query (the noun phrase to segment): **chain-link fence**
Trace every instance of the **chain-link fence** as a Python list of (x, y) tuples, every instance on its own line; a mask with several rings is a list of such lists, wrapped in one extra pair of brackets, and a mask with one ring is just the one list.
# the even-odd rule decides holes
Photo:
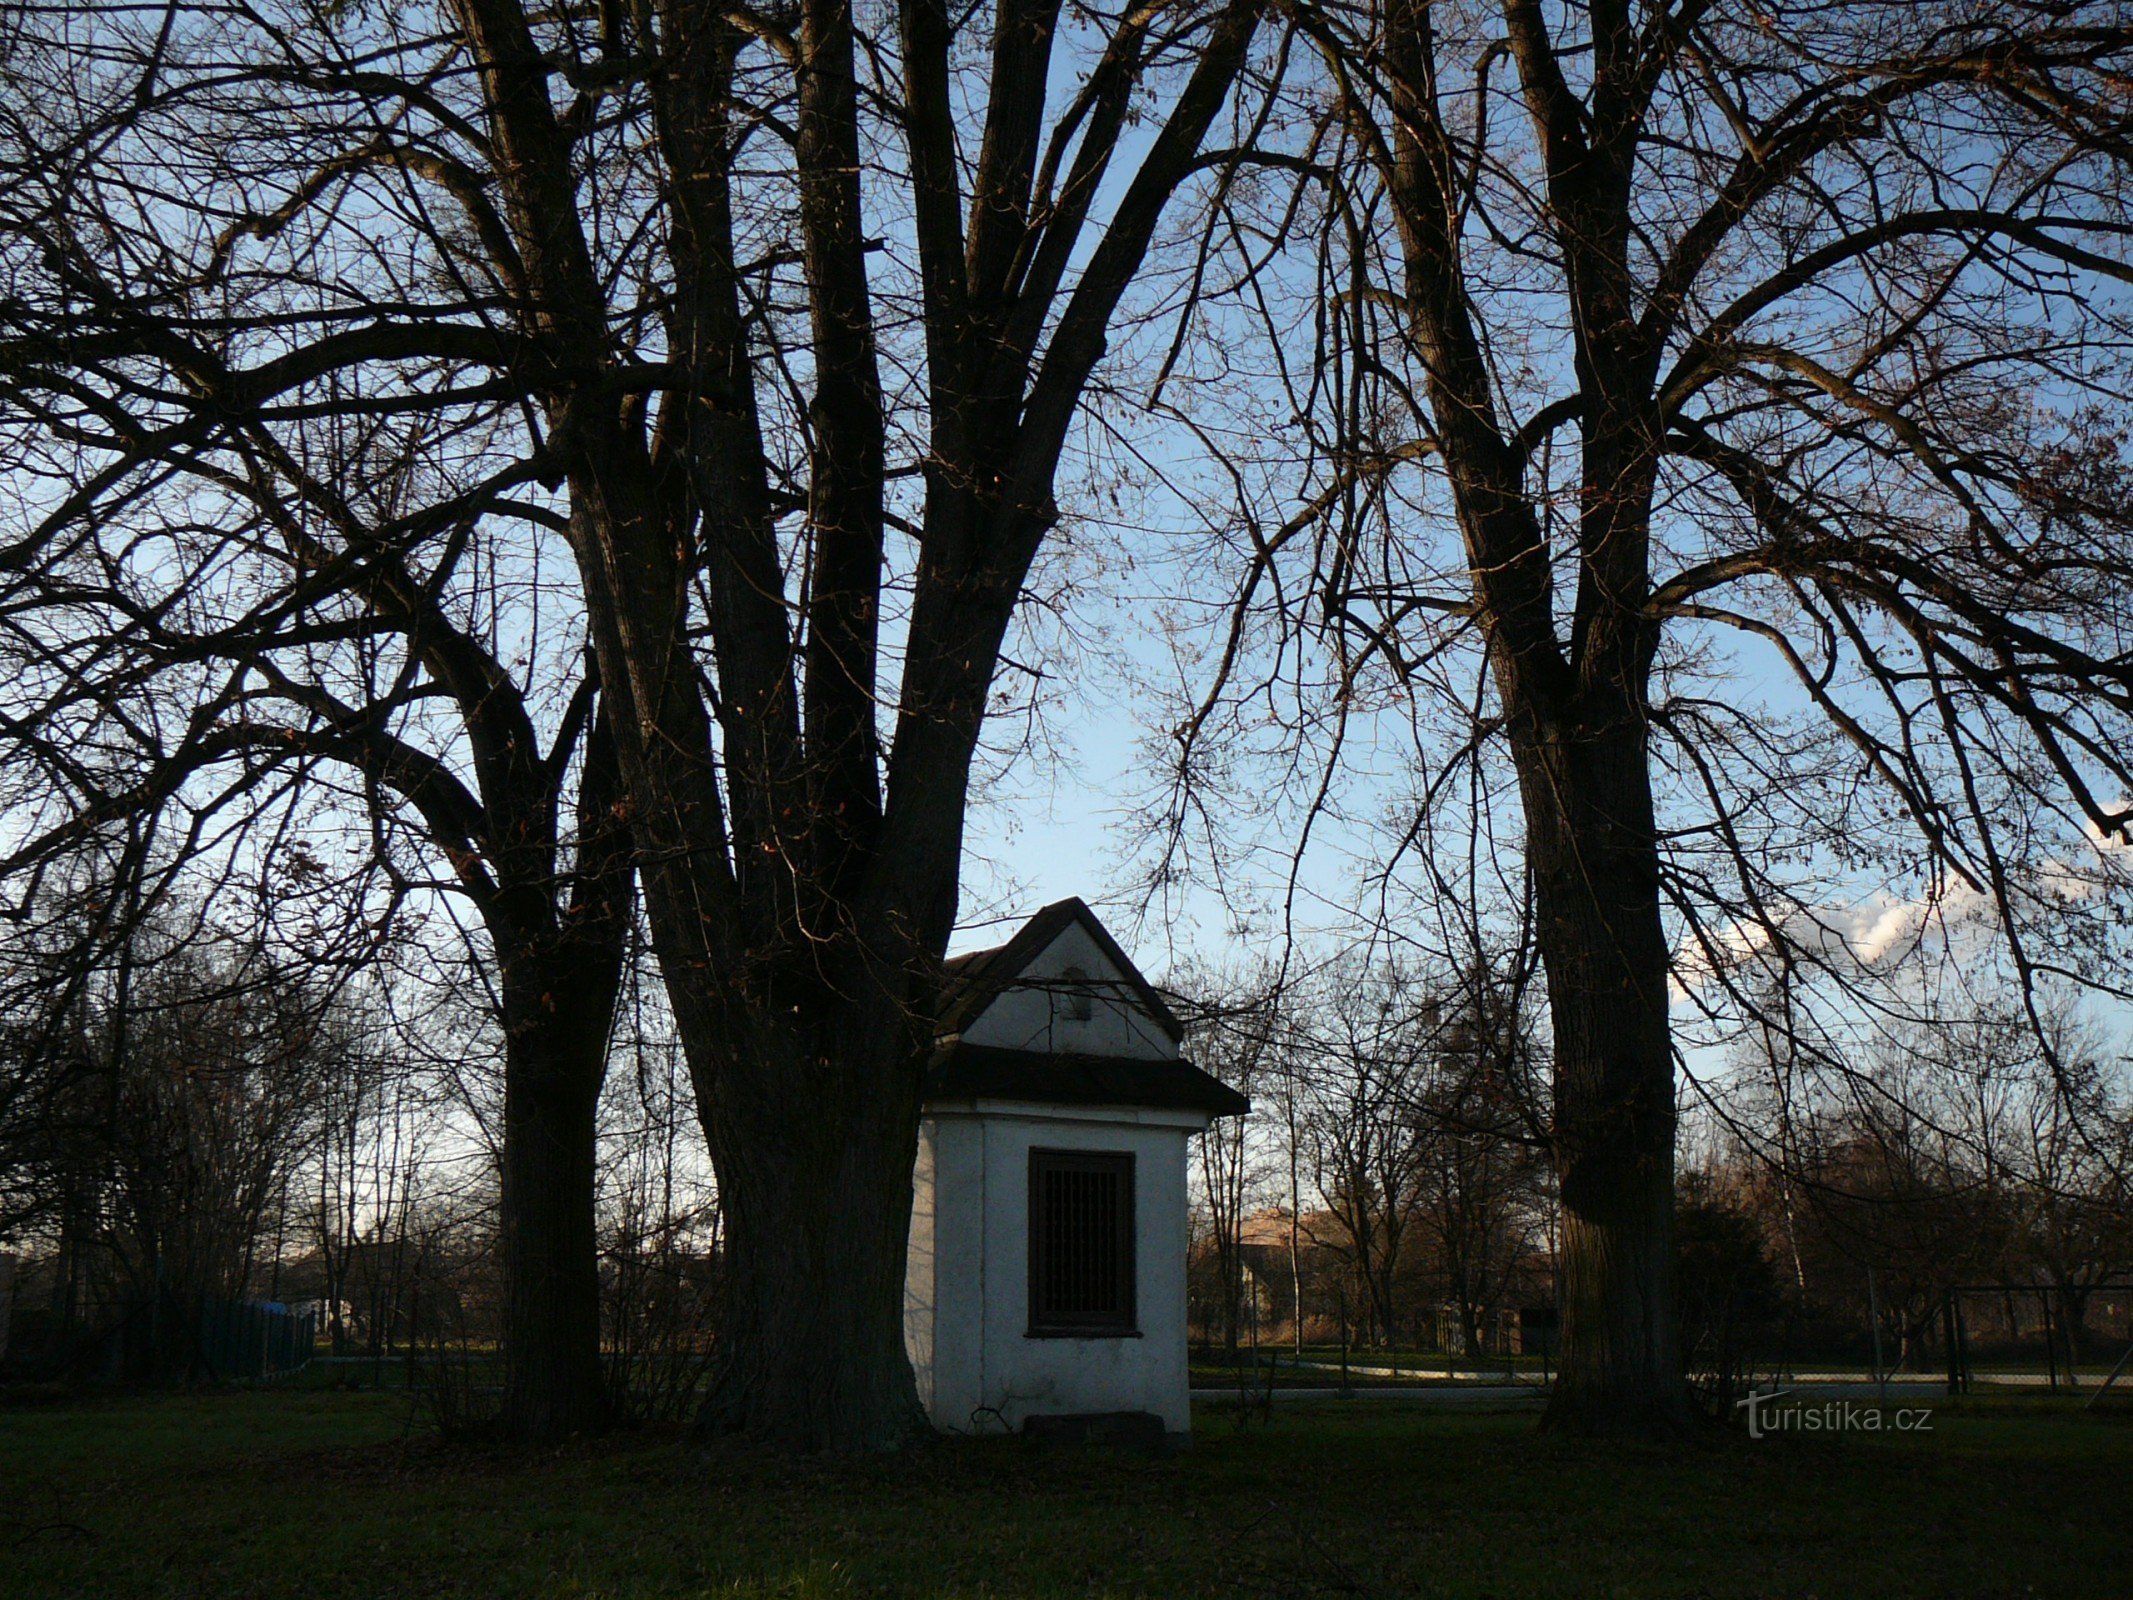
[(2133, 1356), (2133, 1284), (2117, 1283), (2059, 1286), (2028, 1283), (1961, 1285), (1948, 1292), (1944, 1317), (1950, 1391), (1969, 1393), (2018, 1390), (2096, 1393), (2126, 1385), (2129, 1356)]

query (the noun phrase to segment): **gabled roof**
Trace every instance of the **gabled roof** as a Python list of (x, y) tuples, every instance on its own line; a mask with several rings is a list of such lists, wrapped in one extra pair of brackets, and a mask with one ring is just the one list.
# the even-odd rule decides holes
[(960, 1033), (986, 1004), (1020, 977), (1031, 962), (1077, 921), (1121, 975), (1141, 1007), (1175, 1043), (1183, 1037), (1183, 1025), (1082, 899), (1070, 897), (1042, 908), (1005, 944), (955, 957), (946, 962), (947, 977), (937, 1018), (937, 1030), (944, 1035)]
[(1242, 1115), (1250, 1109), (1247, 1097), (1187, 1061), (1025, 1051), (960, 1043), (937, 1050), (927, 1077), (925, 1097), (929, 1103), (950, 1100), (998, 1099), (1078, 1105), (1201, 1111), (1213, 1116)]

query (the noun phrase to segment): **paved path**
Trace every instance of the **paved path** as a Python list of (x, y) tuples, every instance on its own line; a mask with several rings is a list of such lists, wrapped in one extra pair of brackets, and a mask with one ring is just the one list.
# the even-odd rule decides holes
[[(1539, 1383), (1451, 1383), (1380, 1386), (1358, 1385), (1345, 1392), (1337, 1387), (1276, 1386), (1271, 1392), (1275, 1401), (1348, 1399), (1444, 1406), (1517, 1406), (1544, 1403), (1549, 1391)], [(1946, 1381), (1914, 1377), (1889, 1381), (1885, 1389), (1868, 1379), (1808, 1374), (1782, 1386), (1787, 1394), (1813, 1398), (1848, 1398), (1856, 1400), (1901, 1399), (1946, 1398)], [(1210, 1403), (1238, 1401), (1238, 1388), (1232, 1387), (1194, 1387), (1192, 1399)], [(1267, 1391), (1254, 1388), (1250, 1397), (1256, 1401)]]
[[(1521, 1377), (1507, 1372), (1487, 1376), (1467, 1368), (1465, 1375), (1447, 1366), (1390, 1366), (1350, 1363), (1351, 1389), (1375, 1396), (1412, 1394), (1429, 1397), (1473, 1395), (1485, 1399), (1512, 1399), (1546, 1394), (1548, 1386), (1537, 1375)], [(1810, 1396), (1857, 1396), (1866, 1391), (1900, 1397), (1946, 1394), (1946, 1378), (1932, 1373), (1893, 1374), (1884, 1384), (1859, 1371), (1812, 1370), (1790, 1373), (1782, 1386)], [(2039, 1372), (1972, 1371), (1973, 1386), (2050, 1387), (2050, 1375)], [(1341, 1369), (1333, 1362), (1282, 1360), (1284, 1370), (1334, 1378)], [(1338, 1386), (1305, 1389), (1276, 1387), (1276, 1393), (1335, 1399), (1343, 1392)], [(2104, 1380), (2105, 1369), (2082, 1373), (2079, 1384), (2068, 1386), (2063, 1374), (2058, 1387), (2091, 1392)], [(1195, 1396), (1236, 1395), (1235, 1384), (1193, 1390)], [(1364, 1387), (1374, 1380), (1438, 1380), (1400, 1383), (1398, 1387)], [(1760, 1377), (1758, 1385), (1767, 1388), (1771, 1380)]]
[[(1443, 1405), (1514, 1405), (1538, 1403), (1546, 1399), (1546, 1391), (1535, 1384), (1470, 1384), (1355, 1387), (1345, 1397), (1359, 1400), (1404, 1402)], [(1343, 1398), (1343, 1391), (1336, 1387), (1277, 1387), (1271, 1392), (1276, 1402), (1292, 1400), (1334, 1400)], [(1194, 1387), (1190, 1393), (1195, 1401), (1235, 1403), (1240, 1398), (1236, 1386), (1221, 1388)], [(1253, 1390), (1249, 1398), (1257, 1400), (1267, 1391)]]
[[(1408, 1365), (1397, 1367), (1351, 1363), (1348, 1370), (1352, 1379), (1443, 1380), (1465, 1384), (1538, 1385), (1541, 1381), (1538, 1376), (1434, 1365)], [(1809, 1370), (1790, 1373), (1788, 1381), (1794, 1384), (1872, 1386), (1878, 1381), (1870, 1374), (1854, 1370)], [(1972, 1369), (1974, 1383), (2025, 1386), (2049, 1386), (2052, 1378), (2044, 1372), (2000, 1372)], [(1946, 1382), (1938, 1373), (1914, 1371), (1890, 1375), (1889, 1386), (1942, 1385)], [(1284, 1358), (1282, 1369), (1334, 1376), (1340, 1372), (1338, 1364), (1319, 1360), (1300, 1362)], [(2082, 1370), (2080, 1387), (2089, 1388), (2101, 1382), (2108, 1368)], [(2059, 1386), (2066, 1386), (2062, 1373)]]

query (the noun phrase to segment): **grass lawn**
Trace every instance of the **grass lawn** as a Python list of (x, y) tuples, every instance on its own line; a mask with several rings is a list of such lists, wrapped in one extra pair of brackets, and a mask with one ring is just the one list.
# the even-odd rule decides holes
[(0, 1411), (0, 1596), (553, 1596), (1656, 1595), (1660, 1596), (2103, 1595), (2133, 1593), (2126, 1534), (2133, 1503), (2133, 1419), (1992, 1403), (1936, 1413), (1930, 1434), (1792, 1437), (1660, 1451), (1541, 1438), (1528, 1415), (1435, 1412), (1411, 1405), (1299, 1401), (1247, 1432), (1210, 1407), (1192, 1453), (1166, 1460), (1032, 1447), (1017, 1439), (949, 1440), (904, 1459), (818, 1464), (697, 1456), (671, 1436), (640, 1436), (525, 1459), (410, 1432), (407, 1396), (292, 1390), (20, 1406)]

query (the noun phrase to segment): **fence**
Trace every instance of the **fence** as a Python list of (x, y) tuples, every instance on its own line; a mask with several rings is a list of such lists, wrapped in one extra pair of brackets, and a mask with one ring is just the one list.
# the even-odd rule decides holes
[(2101, 1390), (2116, 1378), (2120, 1384), (2133, 1348), (2133, 1285), (2114, 1283), (2068, 1289), (2030, 1283), (1962, 1285), (1949, 1291), (1942, 1316), (1950, 1392), (1974, 1392), (1981, 1389)]
[(7, 1357), (9, 1376), (37, 1381), (132, 1383), (274, 1380), (304, 1368), (313, 1360), (319, 1329), (316, 1316), (296, 1313), (276, 1303), (175, 1295), (167, 1290), (134, 1298), (114, 1296), (73, 1308), (72, 1316), (55, 1316), (45, 1308), (16, 1305)]
[(273, 1302), (202, 1301), (196, 1339), (198, 1359), (208, 1377), (219, 1380), (269, 1380), (301, 1369), (311, 1363), (316, 1350), (317, 1318), (311, 1313), (297, 1314)]

